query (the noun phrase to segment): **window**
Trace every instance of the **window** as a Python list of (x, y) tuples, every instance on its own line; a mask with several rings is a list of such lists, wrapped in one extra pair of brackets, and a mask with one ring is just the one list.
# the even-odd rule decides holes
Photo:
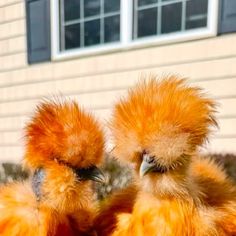
[(134, 23), (133, 38), (136, 39), (149, 36), (166, 34), (176, 32), (183, 32), (192, 29), (208, 27), (207, 26), (208, 0), (183, 0), (179, 1), (173, 0), (135, 0), (134, 11)]
[(120, 0), (60, 0), (60, 47), (61, 51), (77, 48), (83, 48), (95, 45), (103, 44), (120, 41)]
[(159, 44), (212, 36), (216, 35), (217, 27), (218, 0), (52, 0), (52, 44), (53, 59), (58, 59), (69, 56), (83, 55), (133, 47), (141, 47), (151, 43)]

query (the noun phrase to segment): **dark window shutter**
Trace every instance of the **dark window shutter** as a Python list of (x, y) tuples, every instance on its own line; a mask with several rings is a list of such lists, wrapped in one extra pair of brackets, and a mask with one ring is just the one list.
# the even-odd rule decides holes
[(219, 28), (219, 34), (234, 32), (236, 32), (236, 0), (220, 0), (220, 7)]
[(27, 18), (26, 16), (27, 24), (27, 37), (28, 59), (29, 64), (47, 61), (51, 60), (51, 51), (50, 34), (51, 36), (50, 27), (50, 0), (26, 0), (26, 10)]

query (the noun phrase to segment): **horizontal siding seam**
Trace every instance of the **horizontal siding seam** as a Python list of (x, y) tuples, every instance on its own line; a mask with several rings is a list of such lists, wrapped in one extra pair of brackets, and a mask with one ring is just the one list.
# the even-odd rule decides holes
[(0, 133), (13, 133), (20, 132), (24, 129), (0, 129)]
[[(29, 116), (30, 117), (34, 111), (34, 109), (30, 112), (25, 112), (21, 113), (23, 112), (12, 113), (4, 114), (0, 114), (0, 118), (6, 118), (21, 117), (25, 117)], [(112, 109), (112, 106), (92, 106), (92, 105), (88, 107), (85, 107), (87, 111), (88, 110), (94, 111), (101, 110), (108, 110)], [(223, 115), (221, 119), (220, 117), (218, 118), (223, 120), (226, 119), (231, 119), (228, 117), (224, 117)], [(236, 118), (236, 117), (233, 116), (232, 119)], [(46, 97), (42, 98), (40, 99), (42, 100)], [(235, 97), (233, 98), (236, 98), (236, 94)]]
[(33, 114), (29, 113), (11, 113), (13, 114), (9, 114), (1, 115), (0, 113), (0, 118), (8, 118), (21, 117), (30, 116)]
[(16, 143), (9, 143), (3, 144), (5, 143), (0, 143), (0, 147), (23, 147), (23, 145)]
[[(58, 90), (57, 91), (55, 94), (59, 94), (58, 95), (63, 97), (79, 95), (99, 93), (110, 92), (116, 92), (126, 90), (130, 88), (132, 86), (120, 86), (116, 87), (113, 86), (109, 87), (101, 89), (93, 89), (83, 90), (79, 91), (79, 90), (69, 92), (65, 92)], [(43, 99), (49, 97), (50, 97), (54, 94), (43, 94), (45, 95), (28, 96), (24, 96), (20, 98), (4, 99), (0, 99), (0, 104), (3, 103), (8, 103), (22, 101), (26, 101)], [(212, 93), (211, 98), (218, 100), (223, 99), (232, 99), (236, 98), (236, 93), (235, 95), (231, 95), (215, 96)], [(232, 77), (234, 78), (228, 78), (231, 79), (236, 79), (236, 77)], [(210, 80), (213, 81), (214, 81), (214, 79)]]
[[(25, 85), (41, 84), (55, 81), (63, 81), (76, 79), (89, 77), (90, 75), (86, 76), (82, 76), (64, 77), (60, 77), (56, 79), (36, 79), (31, 81), (27, 81), (15, 83), (8, 83), (1, 85), (0, 83), (0, 89), (3, 88), (15, 87)], [(199, 82), (211, 81), (224, 80), (236, 78), (236, 74), (234, 75), (230, 75), (215, 77), (211, 77), (199, 78), (191, 79), (190, 83)], [(116, 72), (119, 73), (123, 73), (121, 72)]]
[(22, 54), (26, 54), (26, 51), (24, 50), (18, 50), (10, 52), (0, 54), (0, 57), (5, 57), (15, 55)]
[(0, 68), (0, 74), (2, 72), (6, 72), (14, 70), (15, 71), (16, 70), (20, 70), (26, 68), (27, 68), (26, 64), (25, 66), (20, 66), (12, 68), (3, 69), (2, 71)]
[[(230, 119), (236, 119), (236, 115), (217, 115), (217, 119), (225, 120)], [(235, 123), (235, 125), (236, 125), (236, 124)]]
[(235, 99), (236, 97), (236, 93), (235, 95), (231, 95), (217, 96), (213, 96), (215, 95), (211, 96), (211, 98), (216, 100), (227, 99)]
[(1, 5), (0, 4), (0, 8), (4, 8), (10, 6), (18, 4), (24, 2), (21, 0), (17, 0), (15, 1), (7, 4)]
[(0, 42), (3, 41), (16, 38), (21, 37), (26, 37), (26, 34), (24, 33), (20, 33), (22, 34), (18, 34), (5, 37), (0, 38)]
[(234, 75), (228, 75), (215, 77), (214, 75), (214, 77), (210, 77), (190, 79), (191, 84), (192, 83), (201, 82), (206, 82), (210, 81), (208, 82), (212, 81), (225, 80), (232, 79), (236, 78), (236, 74)]
[[(127, 69), (112, 71), (106, 71), (95, 73), (83, 73), (71, 76), (64, 76), (56, 78), (57, 79), (50, 77), (51, 78), (29, 80), (20, 82), (7, 83), (3, 84), (0, 85), (0, 88), (5, 88), (18, 86), (31, 84), (46, 83), (52, 81), (61, 81), (80, 78), (84, 78), (94, 76), (105, 75), (122, 73), (131, 72), (133, 71), (145, 69), (144, 67), (138, 67), (136, 68)], [(199, 82), (215, 80), (228, 79), (236, 77), (236, 75), (224, 75), (226, 76), (214, 77), (208, 77), (196, 79), (193, 79), (190, 81), (195, 82)], [(30, 66), (23, 66), (25, 67), (20, 67), (20, 69), (30, 68), (28, 67)], [(153, 66), (153, 68), (160, 67), (158, 68), (162, 67), (159, 65), (155, 65), (157, 66)], [(4, 72), (14, 71), (14, 70), (8, 69), (8, 70)], [(171, 65), (169, 66), (175, 66), (175, 64)], [(194, 62), (197, 63), (199, 63), (199, 61)]]
[(0, 26), (5, 24), (12, 23), (18, 21), (26, 19), (25, 18), (25, 16), (21, 17), (19, 17), (4, 21), (0, 21)]
[(229, 96), (221, 97), (219, 96), (218, 100), (222, 100), (235, 99), (236, 98), (236, 94), (235, 96), (233, 95)]
[[(101, 74), (82, 74), (78, 75), (70, 76), (54, 78), (38, 79), (24, 81), (20, 82), (16, 82), (10, 83), (0, 84), (0, 88), (6, 88), (19, 86), (32, 84), (37, 84), (46, 83), (54, 81), (60, 81), (83, 78), (94, 76), (98, 76)], [(214, 77), (208, 77), (191, 79), (190, 82), (200, 82), (211, 81), (220, 80), (231, 79), (236, 78), (236, 74), (234, 75), (229, 75)], [(119, 71), (115, 72), (109, 73), (105, 73), (106, 75), (113, 74), (123, 73), (130, 72), (128, 71)], [(131, 70), (130, 70), (131, 73), (133, 71)], [(25, 52), (26, 54), (25, 50), (23, 53)]]
[(215, 136), (211, 138), (213, 139), (235, 139), (236, 137), (236, 135), (230, 135), (224, 134), (226, 135), (213, 135)]
[[(82, 77), (94, 75), (101, 75), (114, 73), (121, 72), (125, 72), (146, 69), (160, 68), (165, 67), (179, 65), (193, 64), (198, 63), (212, 61), (217, 61), (225, 59), (229, 59), (236, 58), (236, 54), (232, 54), (232, 55), (223, 56), (211, 57), (202, 58), (194, 60), (187, 60), (179, 61), (168, 63), (164, 63), (148, 65), (144, 66), (134, 67), (119, 69), (114, 69), (106, 70), (90, 73), (85, 73), (78, 76), (81, 77)], [(0, 74), (5, 72), (12, 71), (21, 70), (26, 68), (29, 66), (25, 66), (23, 67), (15, 68), (3, 70), (0, 70)], [(61, 61), (57, 62), (52, 62), (50, 63), (58, 64), (62, 63), (65, 61)], [(77, 60), (80, 58), (78, 57), (76, 60)]]

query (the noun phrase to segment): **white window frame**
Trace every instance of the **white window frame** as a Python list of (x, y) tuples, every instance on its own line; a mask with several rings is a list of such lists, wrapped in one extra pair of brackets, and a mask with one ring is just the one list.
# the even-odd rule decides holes
[(59, 0), (51, 0), (51, 40), (52, 56), (52, 60), (56, 60), (93, 55), (113, 52), (114, 51), (126, 50), (151, 46), (167, 44), (186, 41), (211, 37), (217, 36), (218, 20), (218, 10), (219, 0), (208, 0), (208, 7), (207, 28), (202, 28), (189, 30), (182, 32), (178, 32), (169, 34), (165, 34), (156, 36), (156, 35), (133, 40), (132, 37), (133, 11), (133, 0), (121, 0), (121, 6), (120, 10), (121, 18), (120, 24), (121, 28), (120, 35), (120, 41), (112, 43), (92, 46), (83, 48), (72, 49), (70, 50), (60, 51), (60, 31), (59, 8)]

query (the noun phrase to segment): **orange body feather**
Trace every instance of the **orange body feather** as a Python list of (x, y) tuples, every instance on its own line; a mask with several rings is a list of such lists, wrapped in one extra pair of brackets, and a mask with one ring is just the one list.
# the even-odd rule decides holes
[[(214, 115), (215, 111), (215, 103), (204, 95), (199, 88), (187, 86), (185, 80), (171, 76), (160, 81), (153, 77), (148, 81), (139, 83), (136, 87), (130, 90), (127, 97), (123, 99), (115, 106), (110, 127), (112, 131), (115, 146), (114, 155), (119, 159), (127, 162), (134, 167), (138, 191), (131, 203), (128, 194), (126, 199), (112, 201), (105, 208), (101, 207), (101, 216), (107, 215), (108, 217), (103, 217), (103, 224), (110, 222), (112, 229), (106, 234), (106, 229), (99, 228), (99, 235), (110, 235), (116, 236), (120, 235), (181, 236), (213, 236), (236, 235), (236, 189), (219, 166), (209, 159), (204, 159), (200, 157), (197, 150), (208, 138), (211, 126), (217, 125)], [(128, 204), (129, 212), (119, 210), (119, 203), (123, 209), (123, 205)], [(109, 214), (116, 220), (110, 221)]]
[(91, 228), (95, 213), (95, 204), (90, 179), (98, 178), (98, 169), (94, 166), (99, 164), (102, 160), (104, 142), (103, 133), (98, 123), (91, 115), (86, 113), (74, 102), (56, 102), (51, 101), (40, 104), (33, 118), (26, 127), (26, 148), (24, 160), (25, 165), (33, 172), (42, 169), (44, 174), (37, 191), (33, 190), (31, 181), (23, 183), (15, 183), (0, 187), (0, 235), (7, 236), (31, 236), (35, 235), (40, 236), (85, 235), (95, 235)]
[(112, 234), (112, 233), (116, 228), (117, 220), (117, 216), (121, 214), (129, 214), (132, 212), (134, 203), (135, 203), (138, 191), (137, 187), (135, 185), (131, 185), (125, 189), (123, 189), (120, 191), (115, 193), (101, 204), (97, 217), (95, 219), (94, 223), (94, 227), (98, 235), (100, 235), (107, 236)]

